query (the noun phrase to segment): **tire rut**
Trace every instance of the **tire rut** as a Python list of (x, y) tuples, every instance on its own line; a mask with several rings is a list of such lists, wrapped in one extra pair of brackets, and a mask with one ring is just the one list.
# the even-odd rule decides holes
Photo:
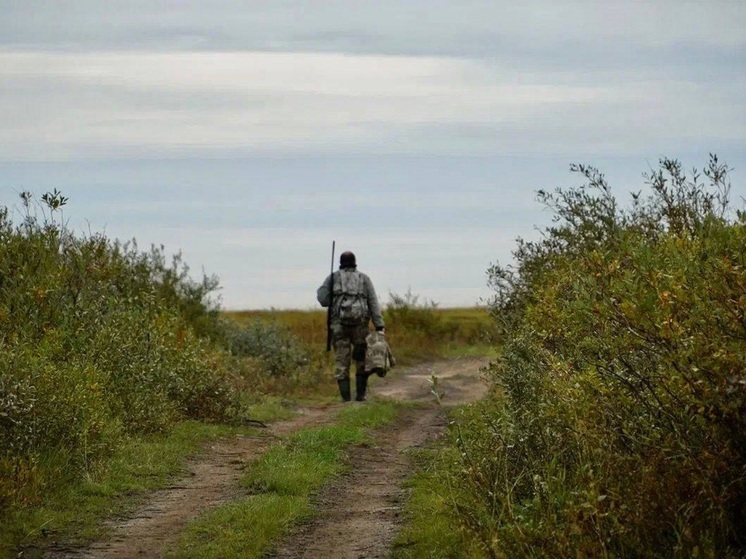
[(333, 405), (319, 408), (303, 408), (294, 418), (271, 425), (266, 432), (255, 436), (238, 436), (214, 441), (202, 454), (186, 462), (186, 474), (169, 486), (151, 493), (144, 504), (131, 515), (108, 521), (108, 535), (85, 548), (74, 548), (63, 546), (48, 548), (42, 556), (49, 559), (91, 559), (108, 558), (115, 559), (154, 558), (161, 557), (168, 546), (176, 541), (182, 531), (191, 520), (212, 509), (227, 503), (247, 493), (238, 485), (246, 464), (257, 459), (280, 437), (301, 428), (321, 425), (329, 421), (331, 410), (338, 406)]
[(444, 411), (439, 408), (406, 410), (393, 429), (378, 436), (375, 446), (356, 448), (350, 466), (350, 472), (325, 488), (315, 499), (316, 518), (292, 533), (279, 544), (275, 553), (269, 556), (279, 559), (356, 558), (379, 558), (386, 557), (397, 533), (401, 514), (406, 495), (401, 486), (411, 473), (411, 461), (404, 451), (427, 444), (441, 434), (446, 424)]

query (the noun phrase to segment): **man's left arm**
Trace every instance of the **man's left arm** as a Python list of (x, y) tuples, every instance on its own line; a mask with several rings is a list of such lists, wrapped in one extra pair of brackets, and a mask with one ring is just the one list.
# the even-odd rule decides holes
[(372, 282), (369, 277), (365, 274), (365, 286), (367, 302), (370, 315), (376, 329), (377, 330), (383, 330), (385, 324), (382, 315), (378, 299)]

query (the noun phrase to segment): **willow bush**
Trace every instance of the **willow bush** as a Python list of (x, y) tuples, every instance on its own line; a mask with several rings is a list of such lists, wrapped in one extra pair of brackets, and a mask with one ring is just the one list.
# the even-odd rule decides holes
[(603, 175), (590, 166), (571, 167), (585, 179), (582, 187), (539, 193), (540, 200), (554, 211), (554, 222), (537, 242), (519, 242), (513, 267), (492, 266), (488, 274), (496, 295), (491, 308), (504, 340), (498, 359), (491, 366), (493, 397), (462, 417), (453, 436), (462, 453), (450, 472), (450, 485), (462, 494), (455, 505), (463, 527), (477, 537), (490, 556), (741, 557), (746, 547), (746, 292), (746, 214), (729, 204), (728, 168), (713, 155), (703, 172), (685, 173), (677, 161), (662, 159), (659, 168), (647, 176), (646, 194), (636, 193), (627, 207), (620, 207)]
[(206, 334), (217, 311), (209, 296), (218, 283), (214, 278), (192, 281), (178, 256), (168, 265), (161, 247), (141, 252), (135, 243), (116, 243), (101, 235), (78, 236), (66, 229), (60, 213), (67, 200), (58, 191), (45, 194), (37, 204), (29, 193), (22, 193), (23, 213), (21, 223), (15, 225), (7, 208), (0, 209), (0, 433), (0, 511), (11, 504), (33, 503), (52, 485), (86, 470), (108, 451), (122, 435), (167, 429), (174, 420), (187, 417), (215, 420), (229, 420), (236, 412), (237, 401), (228, 354), (217, 352)]

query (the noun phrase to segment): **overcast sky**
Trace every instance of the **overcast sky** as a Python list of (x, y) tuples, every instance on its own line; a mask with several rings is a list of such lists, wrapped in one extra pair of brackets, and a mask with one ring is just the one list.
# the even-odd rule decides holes
[(571, 162), (590, 163), (604, 170), (620, 196), (643, 185), (642, 174), (664, 156), (680, 158), (687, 168), (705, 165), (710, 151), (731, 164), (734, 199), (746, 195), (746, 1), (501, 2), (416, 0), (336, 1), (64, 1), (0, 0), (0, 205), (17, 206), (17, 192), (59, 189), (71, 199), (65, 215), (75, 229), (105, 230), (110, 236), (164, 245), (169, 253), (181, 250), (192, 269), (220, 276), (225, 308), (313, 308), (316, 289), (328, 272), (331, 240), (355, 253), (385, 302), (389, 293), (410, 290), (445, 306), (475, 304), (489, 295), (485, 272), (492, 262), (508, 263), (516, 236), (531, 238), (550, 217), (534, 200), (535, 190), (580, 183), (567, 171)]

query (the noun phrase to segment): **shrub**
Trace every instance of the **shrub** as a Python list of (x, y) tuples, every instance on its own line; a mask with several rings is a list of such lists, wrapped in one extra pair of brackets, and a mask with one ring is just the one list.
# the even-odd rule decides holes
[(235, 320), (225, 319), (220, 322), (220, 338), (225, 347), (235, 356), (242, 357), (254, 358), (266, 374), (276, 377), (296, 377), (311, 363), (311, 354), (306, 345), (285, 326), (273, 320), (269, 321), (255, 319), (243, 324), (238, 324)]
[(555, 222), (537, 242), (519, 242), (513, 267), (492, 266), (489, 273), (496, 295), (491, 308), (506, 341), (492, 367), (494, 401), (468, 420), (458, 437), (464, 467), (457, 470), (463, 490), (473, 498), (462, 500), (458, 511), (465, 527), (478, 536), (492, 556), (546, 555), (685, 556), (741, 556), (744, 550), (743, 528), (746, 510), (746, 376), (746, 214), (729, 207), (727, 169), (713, 156), (703, 174), (684, 174), (678, 161), (664, 160), (648, 178), (650, 196), (635, 194), (629, 209), (620, 208), (602, 174), (590, 167), (574, 166), (587, 182), (579, 188), (539, 194), (539, 199), (555, 211)]
[(57, 191), (45, 194), (36, 206), (30, 193), (21, 193), (26, 215), (20, 225), (13, 224), (6, 207), (0, 211), (0, 407), (0, 509), (12, 502), (32, 502), (51, 484), (84, 469), (107, 452), (121, 434), (167, 429), (176, 418), (191, 417), (213, 420), (231, 418), (237, 411), (237, 395), (232, 377), (232, 362), (206, 336), (215, 330), (217, 309), (209, 295), (216, 285), (215, 277), (192, 282), (179, 256), (166, 266), (162, 248), (141, 253), (135, 243), (112, 242), (103, 235), (77, 236), (66, 229), (60, 213), (67, 200)]

